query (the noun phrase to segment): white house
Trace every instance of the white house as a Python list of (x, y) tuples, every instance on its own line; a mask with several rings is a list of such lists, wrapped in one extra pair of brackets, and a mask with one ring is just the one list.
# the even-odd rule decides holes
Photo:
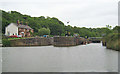
[(18, 26), (13, 23), (9, 24), (5, 29), (5, 35), (9, 36), (14, 35), (18, 35)]
[(33, 29), (27, 25), (23, 25), (18, 23), (10, 23), (5, 29), (5, 34), (6, 36), (17, 35), (21, 35), (23, 37), (27, 37), (32, 36), (30, 34), (30, 30), (33, 34)]

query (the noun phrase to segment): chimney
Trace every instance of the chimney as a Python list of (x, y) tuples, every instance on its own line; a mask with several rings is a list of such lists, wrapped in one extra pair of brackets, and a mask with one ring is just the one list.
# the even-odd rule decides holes
[(17, 22), (18, 26), (20, 23), (18, 19)]

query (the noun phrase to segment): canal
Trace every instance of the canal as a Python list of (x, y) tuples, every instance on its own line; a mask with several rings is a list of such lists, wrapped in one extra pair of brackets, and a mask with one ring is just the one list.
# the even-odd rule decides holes
[(103, 47), (101, 43), (91, 43), (91, 44), (75, 46), (71, 47), (62, 47), (46, 46), (28, 47), (9, 47), (3, 48), (2, 53), (3, 60), (2, 68), (3, 72), (118, 72), (118, 51), (110, 50)]

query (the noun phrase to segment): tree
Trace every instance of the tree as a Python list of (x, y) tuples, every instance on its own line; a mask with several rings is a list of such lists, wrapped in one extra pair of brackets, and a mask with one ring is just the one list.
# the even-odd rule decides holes
[(69, 25), (67, 26), (65, 26), (65, 31), (66, 31), (72, 35), (74, 34), (73, 31), (73, 27)]
[(117, 26), (113, 28), (113, 32), (116, 33), (120, 33), (120, 26)]
[[(50, 35), (54, 36), (52, 35), (61, 35), (63, 36), (67, 33), (65, 32), (70, 32), (71, 35), (75, 35), (73, 34), (76, 33), (80, 34), (80, 36), (85, 37), (85, 36), (92, 37), (99, 37), (105, 35), (106, 35), (113, 32), (115, 33), (120, 32), (120, 28), (119, 26), (114, 28), (115, 29), (111, 29), (111, 26), (110, 25), (106, 25), (106, 27), (102, 28), (90, 28), (82, 27), (82, 28), (75, 26), (73, 27), (69, 25), (68, 26), (64, 25), (64, 23), (57, 18), (55, 17), (50, 17), (48, 16), (47, 18), (43, 16), (37, 17), (32, 17), (28, 15), (24, 15), (16, 11), (11, 11), (11, 13), (6, 12), (2, 10), (2, 32), (4, 35), (5, 31), (5, 27), (11, 23), (17, 23), (17, 20), (23, 21), (24, 26), (25, 25), (27, 21), (28, 26), (29, 26), (34, 29), (34, 34), (39, 35), (43, 35), (43, 33), (41, 33), (40, 34), (39, 29), (41, 32), (42, 27), (43, 29), (44, 27), (46, 32), (46, 28), (49, 32), (50, 29)], [(48, 32), (46, 33), (44, 33), (45, 34), (49, 34)]]
[(38, 35), (50, 35), (50, 29), (48, 28), (40, 28), (42, 29), (38, 29)]
[(106, 24), (106, 28), (111, 29), (112, 27), (113, 26), (107, 25)]

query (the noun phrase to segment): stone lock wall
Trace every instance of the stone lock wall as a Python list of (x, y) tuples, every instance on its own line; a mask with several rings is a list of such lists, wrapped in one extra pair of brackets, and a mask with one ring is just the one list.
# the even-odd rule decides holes
[(76, 41), (75, 37), (54, 37), (54, 41), (53, 45), (56, 46), (72, 46), (76, 45)]
[(71, 36), (67, 37), (58, 37), (44, 38), (37, 37), (35, 38), (31, 38), (21, 39), (9, 40), (11, 41), (11, 45), (12, 47), (17, 46), (46, 46), (50, 45), (59, 46), (73, 46), (82, 44), (86, 41), (85, 40), (84, 38), (74, 37), (69, 37)]
[(28, 38), (26, 39), (21, 39), (11, 40), (11, 46), (43, 46), (52, 45), (52, 40), (54, 39), (50, 38)]

